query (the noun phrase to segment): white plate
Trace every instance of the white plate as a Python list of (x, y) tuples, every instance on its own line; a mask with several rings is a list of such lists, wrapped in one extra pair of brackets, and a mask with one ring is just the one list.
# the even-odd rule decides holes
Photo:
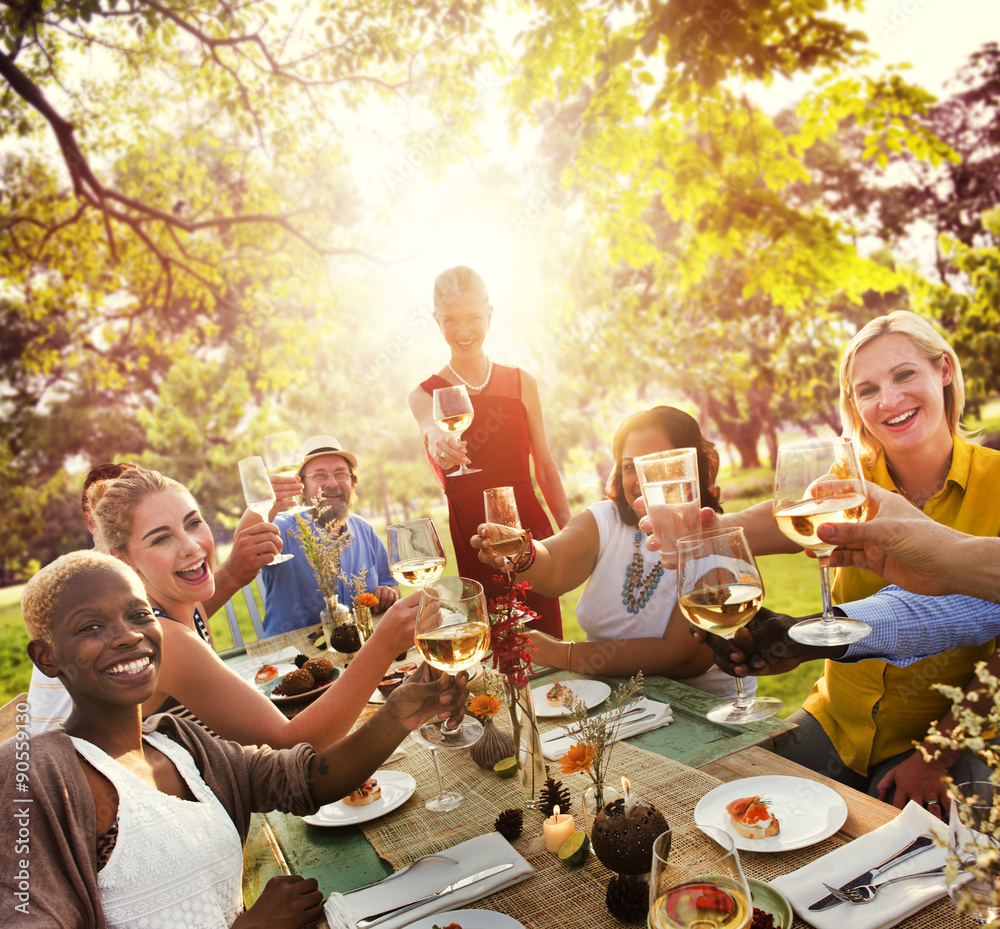
[[(565, 680), (559, 682), (573, 690), (586, 704), (587, 708), (590, 709), (605, 701), (611, 693), (611, 688), (606, 684), (599, 681), (583, 679), (576, 680)], [(568, 716), (570, 711), (564, 706), (554, 707), (546, 701), (546, 694), (554, 684), (550, 683), (531, 689), (532, 700), (535, 711), (537, 717), (546, 718)]]
[[(469, 684), (481, 677), (484, 671), (482, 664), (475, 664), (469, 671)], [(384, 704), (387, 698), (377, 689), (368, 700), (368, 704)]]
[(457, 922), (464, 929), (525, 929), (522, 923), (505, 914), (493, 911), (478, 909), (465, 909), (442, 912), (410, 924), (407, 929), (431, 929), (435, 925), (443, 927), (452, 922)]
[[(694, 808), (694, 820), (697, 825), (722, 828), (734, 837), (736, 848), (742, 851), (781, 852), (810, 846), (836, 833), (847, 819), (847, 805), (843, 798), (830, 787), (804, 778), (785, 776), (757, 776), (722, 784), (705, 795)], [(780, 824), (779, 835), (761, 839), (748, 839), (738, 835), (732, 827), (726, 805), (734, 800), (757, 795), (769, 801), (769, 808)]]
[(365, 806), (357, 807), (347, 805), (342, 800), (322, 806), (315, 814), (301, 817), (306, 823), (317, 826), (341, 826), (357, 824), (378, 818), (398, 808), (412, 796), (416, 787), (415, 779), (407, 773), (380, 769), (373, 776), (382, 791), (380, 798)]

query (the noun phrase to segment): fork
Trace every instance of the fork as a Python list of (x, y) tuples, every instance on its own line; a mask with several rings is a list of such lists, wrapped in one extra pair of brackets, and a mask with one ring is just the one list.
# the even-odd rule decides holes
[(367, 889), (373, 886), (387, 882), (402, 875), (422, 861), (433, 859), (445, 861), (451, 864), (458, 865), (457, 861), (444, 855), (436, 853), (428, 853), (417, 858), (408, 865), (388, 876), (381, 881), (374, 882), (345, 892), (344, 895)]
[(911, 879), (944, 874), (944, 865), (934, 869), (916, 873), (894, 877), (876, 884), (865, 884), (847, 889), (838, 889), (824, 883), (824, 885), (830, 893), (840, 901), (855, 904), (862, 904), (871, 902), (882, 888), (894, 883)]

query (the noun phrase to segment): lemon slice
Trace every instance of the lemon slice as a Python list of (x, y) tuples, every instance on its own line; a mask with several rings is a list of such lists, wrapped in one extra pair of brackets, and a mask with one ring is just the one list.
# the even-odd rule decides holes
[(584, 831), (576, 831), (561, 844), (557, 854), (558, 858), (569, 866), (577, 867), (585, 862), (590, 852), (590, 839)]
[(517, 771), (517, 761), (516, 757), (508, 757), (495, 764), (493, 769), (497, 775), (503, 778), (509, 778), (514, 776)]

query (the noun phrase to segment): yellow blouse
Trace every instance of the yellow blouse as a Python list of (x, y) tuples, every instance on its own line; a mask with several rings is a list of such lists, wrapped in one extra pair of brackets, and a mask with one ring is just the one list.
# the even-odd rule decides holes
[[(949, 711), (951, 702), (930, 686), (939, 682), (965, 688), (972, 677), (974, 665), (994, 653), (995, 641), (981, 646), (960, 648), (899, 668), (875, 659), (846, 664), (827, 660), (823, 676), (815, 683), (803, 707), (819, 721), (845, 764), (863, 776), (871, 766), (913, 747), (913, 743), (923, 740), (931, 722), (939, 720)], [(924, 505), (923, 511), (937, 522), (977, 536), (1000, 536), (1000, 452), (973, 445), (955, 436), (951, 465), (944, 487)], [(838, 570), (833, 590), (835, 603), (843, 603), (865, 598), (885, 586), (887, 582), (873, 573), (852, 568)], [(897, 492), (882, 455), (867, 478), (885, 489)]]

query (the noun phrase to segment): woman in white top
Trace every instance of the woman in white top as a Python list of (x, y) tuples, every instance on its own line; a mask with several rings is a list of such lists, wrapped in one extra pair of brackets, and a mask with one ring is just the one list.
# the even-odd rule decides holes
[[(577, 620), (587, 635), (587, 642), (571, 643), (532, 630), (529, 634), (537, 651), (532, 656), (537, 664), (581, 673), (614, 676), (632, 675), (638, 671), (669, 677), (716, 695), (728, 697), (736, 695), (732, 679), (713, 664), (711, 651), (691, 639), (687, 621), (677, 608), (676, 572), (662, 568), (658, 555), (647, 551), (634, 505), (642, 496), (633, 460), (643, 455), (674, 448), (696, 447), (702, 504), (722, 512), (715, 480), (720, 462), (713, 444), (704, 439), (696, 421), (683, 411), (665, 405), (626, 417), (613, 438), (614, 470), (608, 481), (607, 498), (576, 515), (556, 535), (535, 544), (534, 564), (518, 573), (518, 581), (531, 581), (536, 592), (556, 598), (589, 580), (577, 606)], [(488, 528), (484, 523), (471, 541), (483, 563), (500, 566), (504, 561), (489, 553)]]

